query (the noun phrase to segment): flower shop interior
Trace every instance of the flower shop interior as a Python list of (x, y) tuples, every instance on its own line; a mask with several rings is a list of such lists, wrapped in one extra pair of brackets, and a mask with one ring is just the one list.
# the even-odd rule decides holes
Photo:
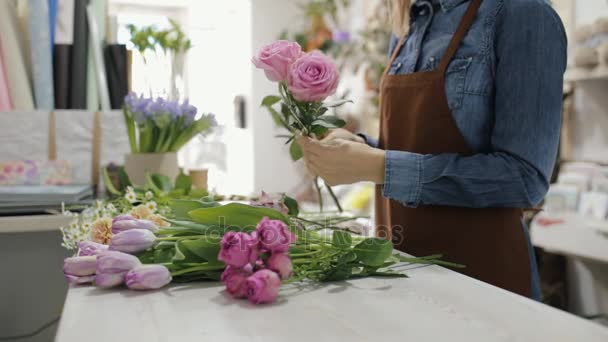
[[(568, 40), (568, 62), (564, 73), (559, 149), (547, 193), (535, 209), (523, 213), (538, 273), (541, 294), (535, 301), (458, 273), (458, 265), (437, 255), (407, 255), (395, 250), (390, 242), (376, 237), (376, 186), (372, 181), (331, 186), (308, 167), (300, 135), (320, 137), (337, 128), (376, 139), (380, 131), (380, 84), (389, 59), (394, 1), (383, 0), (0, 0), (0, 341), (122, 341), (145, 338), (151, 341), (338, 340), (366, 341), (407, 337), (414, 341), (608, 341), (608, 33), (608, 2), (604, 0), (547, 0), (563, 23)], [(321, 89), (312, 93), (292, 79), (298, 62), (304, 70), (320, 60), (330, 69)], [(263, 59), (278, 48), (295, 54), (287, 76), (274, 75)], [(432, 3), (436, 11), (477, 1), (413, 0)], [(268, 232), (285, 238), (277, 243), (264, 240)], [(302, 122), (297, 113), (309, 112), (315, 121)], [(485, 0), (480, 10), (504, 1)]]

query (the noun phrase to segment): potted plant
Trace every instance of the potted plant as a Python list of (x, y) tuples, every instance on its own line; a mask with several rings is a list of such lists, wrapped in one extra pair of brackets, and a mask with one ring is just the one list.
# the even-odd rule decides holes
[(156, 173), (168, 176), (171, 179), (175, 179), (180, 172), (177, 159), (177, 152), (196, 135), (210, 132), (216, 125), (214, 114), (207, 114), (197, 115), (197, 108), (189, 104), (187, 100), (181, 103), (177, 101), (167, 101), (161, 98), (153, 99), (130, 93), (125, 98), (125, 104), (123, 111), (128, 134), (131, 151), (125, 158), (125, 170), (134, 184), (144, 184), (146, 180), (146, 173)]

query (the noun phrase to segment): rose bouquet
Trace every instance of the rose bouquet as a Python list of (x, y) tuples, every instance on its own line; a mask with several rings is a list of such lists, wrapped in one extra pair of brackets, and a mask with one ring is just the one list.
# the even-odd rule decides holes
[(283, 203), (279, 208), (288, 207), (287, 214), (276, 209), (275, 204), (255, 202), (255, 206), (235, 202), (224, 204), (193, 200), (175, 200), (171, 203), (173, 218), (163, 218), (170, 226), (158, 226), (153, 222), (130, 215), (119, 215), (107, 222), (106, 239), (100, 241), (80, 240), (77, 255), (64, 260), (65, 278), (72, 284), (94, 283), (97, 287), (110, 288), (122, 285), (134, 290), (158, 289), (172, 282), (189, 282), (203, 280), (223, 281), (228, 294), (236, 298), (247, 298), (254, 304), (270, 303), (276, 299), (282, 284), (297, 282), (324, 282), (371, 276), (406, 277), (403, 273), (392, 271), (389, 266), (402, 262), (455, 266), (440, 260), (438, 255), (422, 258), (410, 258), (393, 253), (392, 242), (375, 238), (355, 237), (344, 231), (334, 231), (331, 238), (303, 228), (297, 210), (297, 203)]
[[(269, 95), (263, 99), (262, 104), (270, 113), (276, 124), (286, 129), (289, 133), (286, 144), (290, 144), (290, 154), (294, 162), (302, 157), (302, 151), (295, 139), (299, 134), (319, 138), (324, 136), (329, 129), (343, 127), (345, 122), (336, 116), (328, 113), (330, 108), (335, 108), (350, 101), (342, 100), (334, 102), (324, 102), (327, 98), (335, 93), (340, 77), (338, 70), (333, 60), (319, 51), (303, 53), (299, 43), (280, 40), (263, 47), (253, 59), (253, 64), (258, 68), (264, 70), (266, 77), (270, 80), (278, 83), (278, 90), (280, 95)], [(340, 212), (342, 210), (339, 201), (330, 187), (325, 185)], [(321, 192), (317, 177), (314, 182), (319, 195), (319, 202), (322, 210)], [(279, 106), (278, 111), (274, 106)]]
[(133, 92), (125, 97), (125, 105), (123, 111), (132, 153), (149, 153), (176, 152), (195, 136), (199, 134), (210, 132), (217, 124), (213, 114), (204, 114), (197, 118), (197, 108), (186, 101), (182, 103), (175, 101), (166, 101), (161, 98), (154, 99), (138, 96)]

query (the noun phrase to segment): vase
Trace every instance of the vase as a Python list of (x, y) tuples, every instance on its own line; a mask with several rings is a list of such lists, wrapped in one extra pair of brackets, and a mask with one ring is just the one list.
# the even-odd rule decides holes
[(170, 92), (170, 99), (176, 101), (181, 101), (185, 100), (187, 91), (186, 86), (185, 75), (186, 53), (184, 52), (179, 51), (171, 53), (171, 61)]
[(145, 153), (127, 154), (125, 157), (125, 170), (128, 175), (131, 182), (137, 185), (144, 185), (146, 182), (146, 173), (156, 173), (168, 176), (171, 181), (175, 180), (179, 173), (180, 172), (178, 164), (177, 153), (170, 152), (172, 153)]

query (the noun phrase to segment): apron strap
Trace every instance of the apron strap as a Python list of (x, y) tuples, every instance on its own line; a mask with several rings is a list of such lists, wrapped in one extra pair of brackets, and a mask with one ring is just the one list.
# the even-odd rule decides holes
[(441, 61), (438, 69), (443, 73), (445, 73), (449, 64), (452, 60), (456, 53), (462, 41), (466, 35), (469, 29), (474, 21), (477, 11), (481, 4), (482, 0), (472, 0), (467, 9), (456, 31), (453, 36), (447, 49)]
[(406, 40), (408, 35), (403, 36), (405, 37), (400, 38), (393, 51), (390, 59), (384, 71), (383, 76), (387, 76), (392, 65), (399, 53)]

